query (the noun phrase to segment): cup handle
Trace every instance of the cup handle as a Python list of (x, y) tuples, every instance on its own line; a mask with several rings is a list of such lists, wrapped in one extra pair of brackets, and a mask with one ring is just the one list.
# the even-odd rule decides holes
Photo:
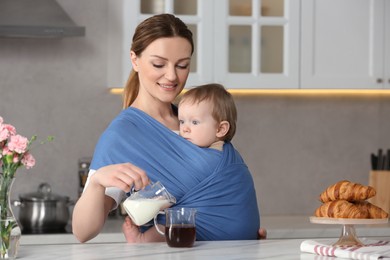
[(158, 215), (161, 214), (165, 214), (165, 212), (161, 211), (157, 212), (159, 213), (154, 217), (154, 224), (156, 228), (156, 229), (158, 232), (159, 233), (164, 236), (166, 234), (160, 230), (158, 226), (157, 219)]

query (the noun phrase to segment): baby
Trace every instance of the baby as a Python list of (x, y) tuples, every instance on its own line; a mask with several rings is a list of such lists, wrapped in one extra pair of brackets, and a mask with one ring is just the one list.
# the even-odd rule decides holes
[(178, 115), (180, 127), (180, 135), (191, 142), (201, 147), (207, 147), (216, 149), (222, 151), (224, 141), (231, 141), (235, 133), (236, 128), (237, 114), (235, 104), (232, 96), (222, 85), (216, 84), (207, 84), (191, 89), (184, 94), (183, 95), (179, 103), (179, 108)]
[[(215, 149), (222, 151), (224, 142), (232, 139), (236, 130), (237, 113), (235, 104), (232, 96), (221, 84), (208, 84), (196, 87), (189, 90), (183, 94), (178, 105), (179, 132), (182, 137), (200, 147), (205, 147)], [(165, 241), (165, 237), (160, 235), (154, 227), (152, 227), (144, 233), (140, 232), (139, 227), (134, 224), (129, 217), (126, 217), (122, 229), (128, 243), (134, 243), (157, 242)]]

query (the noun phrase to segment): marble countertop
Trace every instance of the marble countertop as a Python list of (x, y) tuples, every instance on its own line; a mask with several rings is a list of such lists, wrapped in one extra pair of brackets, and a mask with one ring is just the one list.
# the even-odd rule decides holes
[[(340, 225), (314, 224), (309, 222), (309, 216), (261, 216), (261, 226), (267, 229), (269, 240), (278, 239), (289, 239), (330, 238), (339, 237), (343, 227)], [(120, 243), (125, 242), (125, 239), (120, 228), (123, 222), (122, 216), (108, 219), (101, 233), (96, 237), (87, 243)], [(21, 242), (20, 240), (21, 245), (44, 244), (78, 244), (78, 242), (72, 234), (46, 234), (44, 235), (22, 235)], [(371, 225), (356, 225), (355, 228), (358, 237), (390, 237), (390, 223), (385, 224)]]
[(105, 243), (101, 244), (97, 243), (77, 244), (51, 245), (21, 245), (18, 254), (17, 259), (41, 260), (50, 259), (54, 259), (59, 260), (64, 259), (79, 260), (92, 259), (96, 260), (103, 259), (146, 259), (151, 260), (155, 259), (162, 260), (167, 259), (206, 260), (210, 259), (214, 260), (223, 259), (275, 259), (284, 260), (291, 259), (312, 260), (319, 259), (317, 255), (313, 254), (300, 252), (300, 245), (303, 239), (267, 240), (235, 241), (220, 241), (196, 242), (193, 248), (169, 248), (166, 243), (129, 244), (123, 243)]
[[(310, 223), (309, 216), (265, 216), (261, 218), (261, 226), (266, 228), (268, 232), (268, 239), (284, 239), (307, 238), (326, 238), (339, 237), (342, 230), (342, 225), (336, 224), (318, 224)], [(390, 237), (390, 221), (386, 224), (364, 225), (355, 225), (355, 229), (358, 236), (365, 237)]]

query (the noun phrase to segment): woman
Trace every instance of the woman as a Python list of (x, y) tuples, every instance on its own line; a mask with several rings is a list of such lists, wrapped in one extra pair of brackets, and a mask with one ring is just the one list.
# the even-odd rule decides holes
[[(204, 205), (206, 199), (208, 203), (225, 204), (215, 193), (213, 183), (220, 185), (223, 173), (208, 178), (211, 169), (218, 169), (220, 156), (195, 146), (178, 136), (179, 124), (176, 108), (171, 104), (183, 89), (190, 71), (190, 63), (194, 46), (191, 32), (181, 20), (169, 14), (160, 14), (147, 19), (138, 26), (134, 35), (130, 54), (133, 68), (124, 91), (124, 110), (110, 125), (102, 135), (96, 147), (87, 183), (83, 193), (74, 208), (72, 224), (73, 232), (77, 239), (82, 242), (90, 240), (99, 233), (110, 211), (116, 207), (133, 186), (137, 190), (144, 188), (151, 181), (161, 181), (177, 199), (180, 206), (193, 206), (199, 208), (198, 223), (204, 222), (203, 234), (201, 224), (197, 236), (203, 239), (232, 239), (244, 237), (252, 227), (248, 225), (244, 228), (234, 228), (230, 234), (223, 234), (225, 227), (207, 226), (214, 209), (221, 209), (216, 214), (224, 218), (229, 207), (208, 207)], [(239, 185), (224, 186), (230, 195), (237, 191), (235, 197), (246, 199), (239, 189)], [(250, 175), (245, 172), (250, 187), (243, 190), (252, 190), (250, 206), (255, 208), (253, 194), (254, 190)], [(248, 212), (247, 217), (256, 221), (257, 212)], [(211, 190), (194, 190), (195, 185), (206, 189), (210, 184)], [(233, 215), (233, 219), (225, 220), (232, 222), (238, 217)], [(235, 182), (245, 184), (241, 178)], [(234, 178), (225, 178), (229, 181), (234, 181)], [(257, 228), (260, 223), (253, 223)], [(220, 220), (221, 226), (225, 222)], [(233, 191), (232, 186), (238, 189)]]

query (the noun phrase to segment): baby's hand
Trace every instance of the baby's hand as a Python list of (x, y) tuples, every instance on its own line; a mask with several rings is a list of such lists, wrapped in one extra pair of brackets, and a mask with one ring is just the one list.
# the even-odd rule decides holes
[(259, 228), (258, 233), (258, 239), (266, 239), (267, 237), (267, 230), (263, 228)]
[(122, 226), (122, 230), (126, 239), (127, 243), (142, 243), (143, 238), (143, 234), (140, 231), (138, 226), (133, 223), (131, 219), (127, 216)]

